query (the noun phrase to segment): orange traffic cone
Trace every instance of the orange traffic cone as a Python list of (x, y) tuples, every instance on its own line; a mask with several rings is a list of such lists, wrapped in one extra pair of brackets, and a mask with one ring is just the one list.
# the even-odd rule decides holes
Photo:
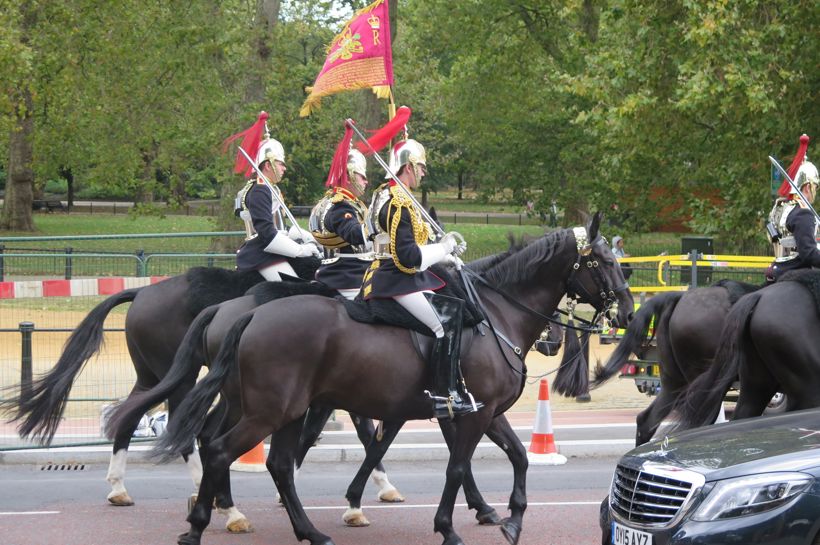
[(527, 455), (530, 464), (537, 465), (561, 465), (567, 463), (567, 458), (557, 452), (557, 448), (554, 439), (549, 401), (549, 389), (547, 379), (541, 379), (536, 410), (536, 417), (529, 449)]
[(265, 463), (265, 457), (264, 442), (261, 442), (250, 450), (239, 457), (230, 467), (231, 470), (249, 472), (262, 472), (267, 470)]

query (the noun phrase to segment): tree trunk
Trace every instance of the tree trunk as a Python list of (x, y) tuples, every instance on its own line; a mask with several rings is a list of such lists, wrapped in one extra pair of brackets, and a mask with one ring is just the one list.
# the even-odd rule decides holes
[(458, 191), (457, 200), (462, 200), (463, 198), (464, 179), (465, 175), (465, 170), (461, 169), (458, 174)]
[(67, 207), (69, 211), (72, 209), (74, 202), (74, 179), (73, 170), (69, 167), (62, 167), (59, 172), (61, 177), (65, 178), (67, 185)]
[(31, 89), (25, 85), (16, 98), (15, 119), (9, 138), (9, 153), (8, 174), (3, 212), (0, 218), (0, 229), (18, 231), (35, 231), (32, 211), (34, 180), (34, 174), (32, 170), (34, 122), (32, 115), (32, 100)]
[(246, 103), (260, 105), (264, 102), (266, 95), (263, 73), (270, 68), (269, 60), (272, 52), (270, 43), (272, 32), (278, 20), (282, 0), (258, 0), (254, 27), (253, 54), (250, 64), (245, 95)]

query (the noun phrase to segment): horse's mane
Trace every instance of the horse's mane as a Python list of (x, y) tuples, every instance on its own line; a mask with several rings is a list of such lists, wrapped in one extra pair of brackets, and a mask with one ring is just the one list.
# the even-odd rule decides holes
[(491, 283), (497, 286), (525, 281), (532, 272), (533, 268), (551, 258), (557, 249), (563, 247), (571, 232), (568, 228), (546, 234), (534, 240), (515, 251), (511, 251), (507, 256), (486, 269), (483, 274), (484, 278)]
[(526, 234), (517, 238), (511, 233), (507, 233), (507, 237), (509, 245), (508, 249), (502, 252), (483, 257), (466, 263), (465, 267), (479, 274), (483, 274), (487, 270), (505, 259), (515, 252), (517, 252), (527, 245), (532, 239), (528, 239)]

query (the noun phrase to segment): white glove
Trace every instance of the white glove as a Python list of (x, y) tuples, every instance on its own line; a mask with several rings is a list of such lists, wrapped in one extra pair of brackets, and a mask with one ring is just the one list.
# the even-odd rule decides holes
[(292, 240), (301, 243), (315, 242), (314, 238), (310, 232), (303, 229), (296, 225), (292, 225), (288, 231), (288, 237)]
[(443, 263), (453, 265), (457, 270), (461, 270), (463, 266), (463, 262), (460, 258), (455, 255), (451, 254), (447, 254), (442, 261)]
[(299, 253), (294, 257), (314, 257), (321, 258), (322, 254), (316, 245), (312, 243), (307, 243), (299, 245)]
[(316, 245), (312, 243), (301, 244), (292, 240), (282, 231), (278, 231), (273, 239), (264, 249), (265, 252), (282, 255), (288, 257), (310, 257), (312, 256), (321, 257), (321, 253)]
[(439, 242), (448, 254), (452, 253), (456, 250), (458, 243), (455, 237), (452, 233), (446, 233)]

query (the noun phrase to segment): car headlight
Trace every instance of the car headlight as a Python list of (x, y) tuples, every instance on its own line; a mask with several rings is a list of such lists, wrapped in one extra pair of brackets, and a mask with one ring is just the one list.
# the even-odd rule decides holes
[(772, 473), (729, 479), (717, 482), (691, 519), (698, 521), (711, 521), (732, 518), (764, 512), (785, 504), (798, 494), (806, 490), (811, 486), (814, 478), (805, 474), (793, 472), (794, 473)]

